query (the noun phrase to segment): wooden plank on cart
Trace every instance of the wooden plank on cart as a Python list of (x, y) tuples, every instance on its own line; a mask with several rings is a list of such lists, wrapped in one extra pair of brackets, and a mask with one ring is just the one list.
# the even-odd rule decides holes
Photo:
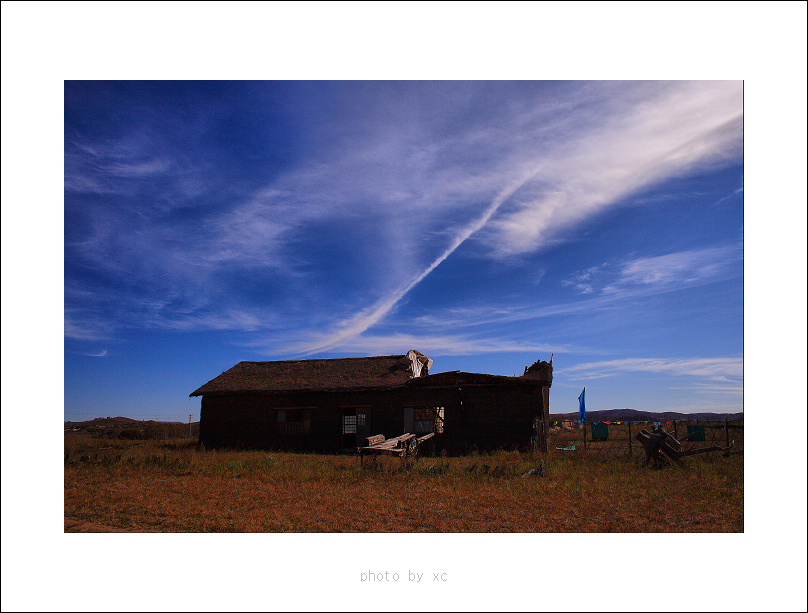
[[(417, 455), (417, 449), (420, 441), (415, 434), (405, 433), (405, 434), (385, 440), (383, 435), (376, 435), (367, 439), (369, 445), (356, 448), (360, 456), (369, 455), (380, 455), (385, 454), (406, 456)], [(430, 434), (425, 438), (430, 438)]]

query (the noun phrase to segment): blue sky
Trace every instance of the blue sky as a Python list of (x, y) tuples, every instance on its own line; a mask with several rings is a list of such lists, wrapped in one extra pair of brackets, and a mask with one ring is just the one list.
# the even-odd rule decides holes
[(731, 81), (66, 81), (64, 85), (64, 288), (65, 420), (118, 414), (143, 419), (186, 420), (199, 414), (199, 399), (187, 394), (239, 361), (400, 354), (414, 348), (434, 358), (433, 372), (456, 370), (514, 375), (537, 359), (555, 358), (551, 412), (574, 411), (581, 388), (587, 386), (587, 409), (738, 412), (743, 410), (743, 297), (744, 279), (743, 82)]

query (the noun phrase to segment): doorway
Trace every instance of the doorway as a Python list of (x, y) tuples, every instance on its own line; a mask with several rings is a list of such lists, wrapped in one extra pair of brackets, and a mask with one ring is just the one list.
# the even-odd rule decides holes
[(370, 407), (343, 407), (342, 412), (342, 448), (348, 448), (364, 446), (366, 444), (366, 440), (370, 435)]

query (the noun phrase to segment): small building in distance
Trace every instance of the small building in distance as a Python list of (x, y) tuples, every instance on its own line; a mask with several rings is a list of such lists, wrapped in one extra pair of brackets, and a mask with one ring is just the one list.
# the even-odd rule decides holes
[(429, 375), (433, 360), (412, 349), (407, 354), (375, 357), (254, 362), (244, 360), (194, 391), (189, 396), (201, 396), (200, 442), (207, 447), (269, 448), (302, 451), (336, 452), (365, 445), (368, 436), (382, 434), (388, 439), (409, 432), (420, 436), (433, 432), (434, 450), (460, 454), (473, 449), (513, 448), (546, 450), (549, 408), (549, 389), (552, 383), (552, 362), (539, 361), (526, 368), (522, 376), (503, 376), (455, 371)]

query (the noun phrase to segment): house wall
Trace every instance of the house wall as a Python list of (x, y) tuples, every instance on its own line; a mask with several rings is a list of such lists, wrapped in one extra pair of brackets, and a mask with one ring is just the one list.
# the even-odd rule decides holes
[[(530, 448), (537, 433), (545, 451), (549, 403), (548, 388), (544, 385), (507, 385), (501, 384), (410, 388), (405, 386), (380, 390), (255, 394), (203, 394), (201, 406), (200, 441), (208, 447), (226, 446), (332, 452), (348, 446), (343, 437), (343, 409), (360, 408), (368, 417), (368, 434), (382, 434), (387, 438), (398, 436), (406, 432), (405, 408), (444, 407), (444, 433), (434, 436), (434, 450), (452, 453), (465, 453), (473, 449)], [(278, 409), (290, 412), (305, 410), (310, 417), (303, 433), (303, 423), (291, 428), (278, 424)], [(538, 421), (538, 432), (533, 426)]]
[[(463, 387), (458, 390), (461, 402), (451, 413), (447, 408), (446, 432), (441, 446), (451, 453), (465, 453), (475, 448), (482, 450), (505, 448), (529, 449), (532, 445), (532, 439), (537, 434), (534, 428), (534, 421), (544, 422), (549, 408), (545, 401), (541, 386), (482, 385)], [(538, 432), (546, 441), (546, 428)]]

